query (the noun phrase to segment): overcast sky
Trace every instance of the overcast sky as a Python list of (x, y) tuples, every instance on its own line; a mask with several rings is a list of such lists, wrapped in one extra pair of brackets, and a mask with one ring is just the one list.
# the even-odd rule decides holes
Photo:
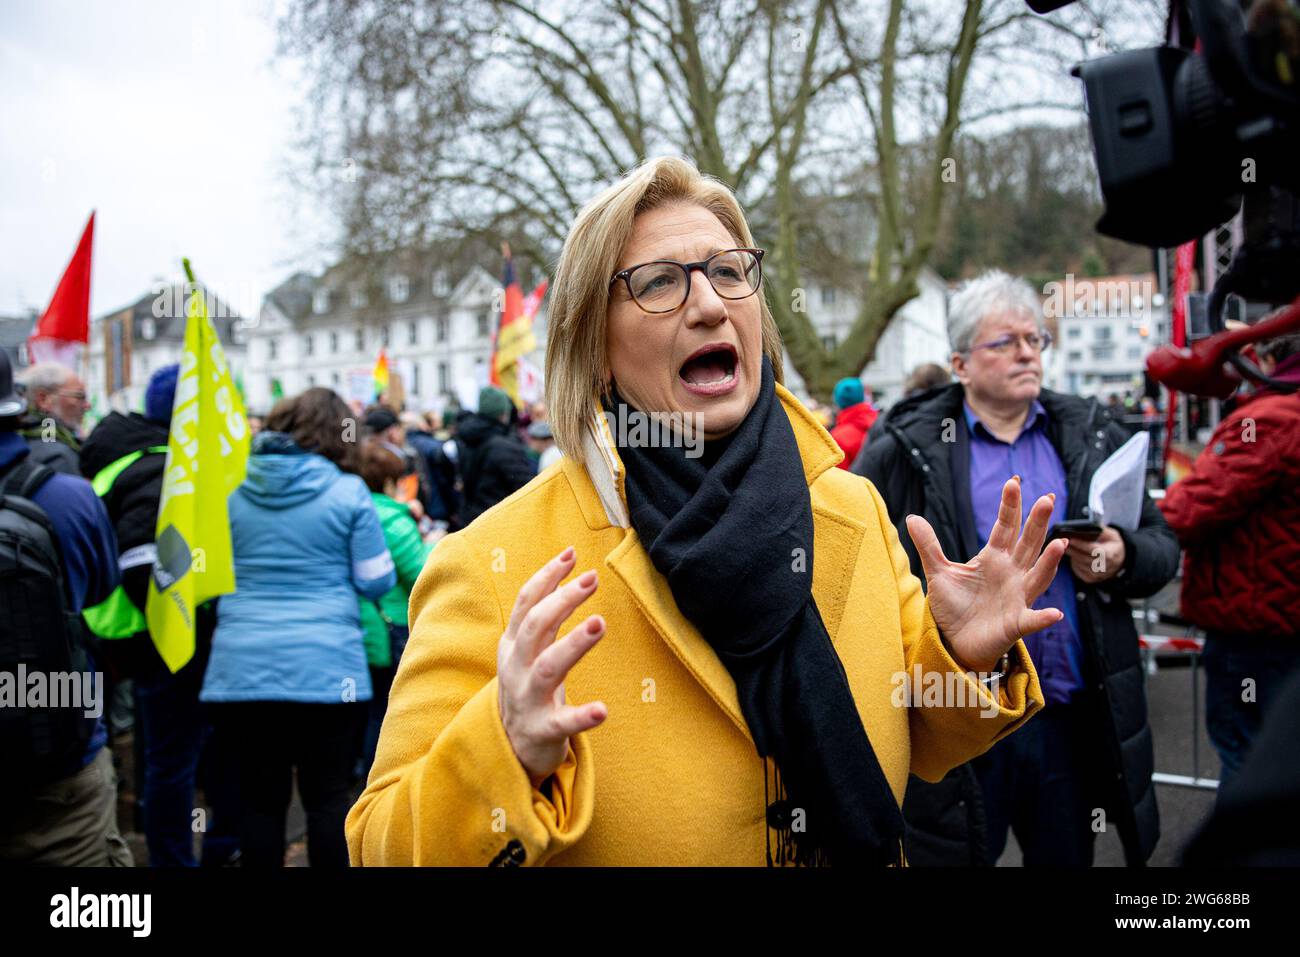
[(241, 309), (256, 309), (261, 295), (299, 266), (315, 266), (326, 221), (307, 222), (285, 175), (295, 134), (293, 106), (298, 100), (291, 64), (274, 63), (275, 34), (272, 0), (0, 0), (0, 249), (0, 314), (45, 308), (92, 209), (97, 210), (90, 314), (95, 317), (136, 300), (159, 278), (180, 279), (180, 256), (190, 256), (200, 280)]

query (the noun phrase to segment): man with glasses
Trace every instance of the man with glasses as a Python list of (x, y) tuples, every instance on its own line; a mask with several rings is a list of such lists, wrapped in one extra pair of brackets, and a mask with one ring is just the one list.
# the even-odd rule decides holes
[[(1095, 539), (1074, 538), (1054, 580), (1035, 605), (1060, 608), (1066, 615), (1058, 624), (1024, 638), (1044, 690), (1046, 708), (1022, 729), (934, 786), (911, 781), (904, 809), (909, 825), (909, 859), (915, 864), (994, 864), (1005, 848), (1008, 827), (1015, 832), (1027, 866), (1090, 866), (1095, 835), (1115, 827), (1130, 865), (1143, 865), (1157, 842), (1160, 827), (1151, 779), (1153, 760), (1136, 634), (1128, 599), (1154, 594), (1175, 574), (1179, 553), (1176, 539), (1152, 501), (1145, 500), (1139, 529), (1130, 531), (1108, 526)], [(1042, 322), (1041, 300), (1027, 283), (1001, 272), (990, 272), (964, 284), (951, 298), (948, 323), (954, 384), (903, 400), (877, 426), (855, 469), (872, 480), (883, 495), (917, 574), (922, 568), (903, 522), (908, 514), (921, 514), (931, 523), (951, 560), (970, 560), (997, 521), (1001, 484), (1018, 475), (1024, 503), (1054, 494), (1053, 523), (1087, 518), (1088, 487), (1094, 470), (1129, 437), (1099, 402), (1042, 389), (1043, 354), (1052, 341)]]
[(70, 369), (57, 363), (47, 362), (30, 366), (19, 375), (18, 381), (24, 389), (28, 405), (28, 414), (21, 426), (20, 433), (30, 447), (32, 461), (64, 473), (79, 476), (80, 428), (89, 405), (83, 381)]

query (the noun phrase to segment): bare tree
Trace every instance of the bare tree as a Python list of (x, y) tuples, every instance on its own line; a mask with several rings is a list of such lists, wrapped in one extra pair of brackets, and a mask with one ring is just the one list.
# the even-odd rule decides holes
[[(650, 155), (681, 152), (736, 191), (769, 251), (767, 294), (793, 363), (813, 393), (825, 397), (835, 380), (863, 368), (891, 317), (918, 292), (917, 279), (933, 253), (956, 160), (954, 142), (964, 122), (994, 123), (1014, 110), (1080, 110), (1080, 97), (1065, 76), (1066, 66), (1103, 37), (1104, 11), (1085, 6), (1038, 19), (1017, 0), (672, 0), (418, 0), (295, 0), (280, 26), (283, 51), (302, 58), (311, 79), (304, 128), (315, 173), (327, 180), (350, 250), (373, 254), (453, 236), (505, 239), (535, 263), (552, 261), (577, 210), (595, 191)], [(828, 350), (817, 335), (804, 291), (809, 278), (854, 290), (862, 305), (847, 336)]]

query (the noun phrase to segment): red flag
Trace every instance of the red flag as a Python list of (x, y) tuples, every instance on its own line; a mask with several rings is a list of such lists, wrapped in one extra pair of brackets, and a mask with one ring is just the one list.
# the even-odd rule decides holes
[(89, 308), (92, 250), (95, 213), (92, 212), (75, 252), (62, 277), (46, 310), (37, 323), (28, 339), (28, 351), (32, 362), (56, 361), (75, 368), (80, 348), (89, 341)]
[[(1187, 301), (1194, 264), (1196, 240), (1182, 244), (1176, 250), (1171, 309), (1171, 343), (1178, 347), (1186, 346), (1186, 315)], [(1178, 393), (1169, 389), (1165, 428), (1165, 441), (1162, 465), (1162, 470), (1167, 471), (1169, 467), (1178, 398)]]

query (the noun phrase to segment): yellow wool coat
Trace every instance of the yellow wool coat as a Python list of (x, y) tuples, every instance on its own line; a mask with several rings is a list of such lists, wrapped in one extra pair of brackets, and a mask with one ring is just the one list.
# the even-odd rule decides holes
[[(605, 418), (593, 414), (585, 437), (584, 463), (567, 457), (436, 548), (410, 596), (411, 634), (390, 694), (388, 711), (367, 788), (347, 817), (347, 838), (354, 865), (764, 865), (768, 840), (764, 761), (758, 757), (728, 671), (695, 627), (682, 615), (627, 519), (622, 468)], [(986, 750), (1043, 706), (1038, 680), (1022, 642), (1013, 649), (1011, 670), (992, 700), (987, 689), (964, 674), (947, 684), (968, 693), (943, 702), (901, 695), (899, 674), (961, 673), (939, 634), (880, 496), (867, 480), (834, 467), (843, 456), (831, 437), (789, 392), (776, 387), (797, 439), (814, 510), (813, 595), (845, 671), (864, 726), (895, 797), (901, 804), (909, 771), (931, 781)], [(600, 587), (558, 631), (562, 636), (591, 613), (604, 616), (608, 633), (571, 671), (565, 686), (569, 703), (605, 701), (609, 715), (602, 725), (572, 739), (568, 757), (544, 791), (535, 789), (514, 755), (498, 714), (496, 650), (519, 589), (536, 570), (570, 544), (576, 547), (575, 575), (596, 568)]]

